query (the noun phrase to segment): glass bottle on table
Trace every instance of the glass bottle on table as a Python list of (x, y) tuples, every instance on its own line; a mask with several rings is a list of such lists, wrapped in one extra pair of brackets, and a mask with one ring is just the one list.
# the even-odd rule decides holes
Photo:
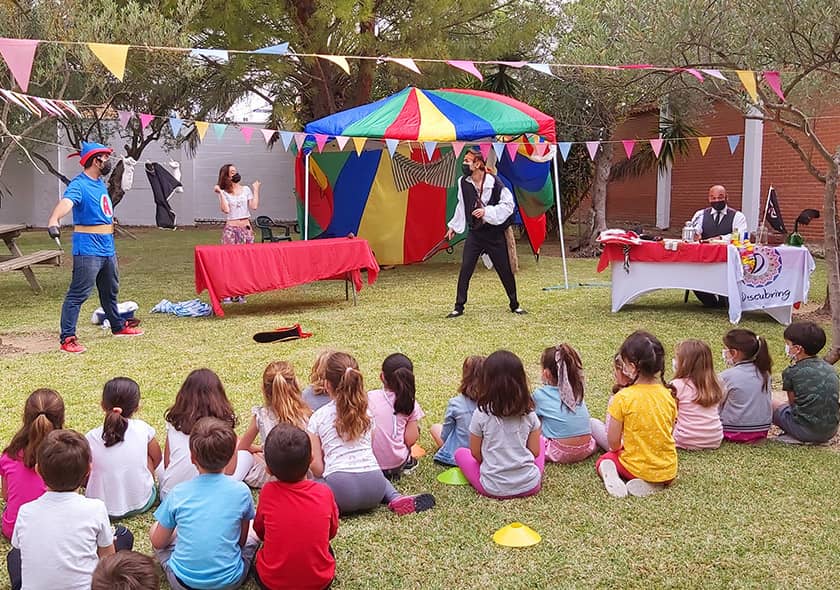
[(694, 242), (696, 236), (694, 227), (691, 221), (687, 221), (682, 229), (682, 241), (689, 242)]

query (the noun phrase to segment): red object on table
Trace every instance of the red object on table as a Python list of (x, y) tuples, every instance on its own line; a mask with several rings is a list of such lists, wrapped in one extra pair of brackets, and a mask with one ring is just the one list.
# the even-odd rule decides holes
[[(727, 244), (718, 244), (683, 242), (679, 243), (677, 250), (666, 250), (663, 242), (645, 242), (638, 245), (630, 246), (629, 261), (646, 262), (703, 263), (718, 263), (727, 261)], [(597, 271), (601, 272), (607, 268), (611, 262), (624, 262), (624, 247), (616, 244), (606, 244), (599, 260)]]
[(351, 280), (357, 292), (362, 288), (361, 269), (368, 270), (368, 284), (373, 284), (378, 276), (379, 266), (367, 241), (359, 238), (334, 238), (303, 241), (230, 245), (203, 245), (195, 247), (195, 284), (197, 293), (207, 290), (215, 315), (224, 316), (224, 312), (220, 304), (222, 298), (286, 288), (315, 281), (328, 279)]

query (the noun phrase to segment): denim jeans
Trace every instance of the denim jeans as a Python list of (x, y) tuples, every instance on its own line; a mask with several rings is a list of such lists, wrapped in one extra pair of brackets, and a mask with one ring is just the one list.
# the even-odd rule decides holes
[(116, 255), (106, 256), (74, 255), (72, 277), (71, 282), (62, 307), (61, 316), (61, 330), (60, 341), (63, 342), (67, 337), (75, 335), (78, 318), (81, 306), (89, 297), (95, 283), (98, 291), (100, 304), (110, 324), (112, 332), (118, 332), (124, 328), (124, 321), (119, 315), (117, 307), (117, 299), (119, 287), (118, 267)]

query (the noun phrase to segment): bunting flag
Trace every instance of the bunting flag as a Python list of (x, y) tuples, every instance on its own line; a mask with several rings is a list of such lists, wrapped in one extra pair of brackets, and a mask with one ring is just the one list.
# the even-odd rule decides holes
[(314, 137), (318, 152), (321, 153), (324, 147), (329, 139), (329, 136), (322, 134), (314, 134)]
[(536, 71), (553, 77), (554, 76), (551, 70), (549, 65), (544, 63), (528, 63), (527, 66), (532, 69)]
[(306, 139), (306, 135), (307, 134), (298, 132), (299, 133), (294, 133), (294, 137), (295, 143), (299, 151), (301, 149)]
[(388, 138), (390, 139), (384, 139), (390, 156), (393, 157), (394, 154), (397, 148), (399, 143), (399, 139), (394, 139)]
[(520, 144), (513, 142), (508, 142), (506, 146), (507, 153), (512, 163), (515, 160)]
[[(276, 132), (276, 131), (272, 129), (268, 129), (262, 128), (264, 129), (260, 129), (262, 135), (263, 135), (265, 143), (268, 144), (270, 143)], [(292, 134), (290, 132), (289, 136), (290, 136), (289, 142), (291, 142), (291, 138)], [(288, 145), (286, 145), (286, 149), (288, 150)], [(282, 134), (281, 137), (282, 139)]]
[(705, 155), (711, 142), (712, 138), (708, 136), (700, 137), (697, 138), (702, 157)]
[(125, 72), (125, 68), (129, 46), (127, 45), (95, 43), (86, 43), (89, 49), (118, 80), (123, 81)]
[(631, 139), (629, 140), (621, 140), (626, 154), (627, 159), (631, 158), (635, 145), (636, 141)]
[(587, 150), (591, 158), (594, 162), (599, 147), (600, 145), (600, 141), (587, 141), (586, 144)]
[(56, 99), (52, 99), (52, 103), (53, 102), (68, 110), (73, 113), (76, 117), (82, 118), (82, 114), (75, 106), (73, 102)]
[(258, 54), (266, 54), (282, 56), (288, 54), (289, 42), (285, 42), (280, 44), (266, 47), (253, 51)]
[(433, 141), (423, 141), (425, 152), (429, 161), (431, 161), (434, 153), (437, 146), (437, 142)]
[(729, 80), (718, 70), (716, 69), (701, 69), (700, 71), (705, 74), (711, 77), (722, 80), (727, 81)]
[(197, 48), (190, 51), (190, 57), (197, 59), (204, 59), (213, 62), (223, 64), (229, 62), (229, 53), (227, 50), (217, 49), (209, 49)]
[(214, 133), (216, 137), (217, 141), (221, 141), (226, 131), (227, 125), (223, 123), (213, 123), (212, 126)]
[(497, 159), (501, 159), (502, 154), (505, 148), (505, 144), (501, 142), (492, 142), (492, 148), (496, 155)]
[[(280, 131), (280, 138), (283, 146), (286, 151), (288, 151), (293, 139), (293, 136), (292, 132), (286, 131)], [(266, 144), (270, 141), (271, 137), (266, 138)], [(263, 133), (268, 130), (262, 129)], [(273, 136), (273, 130), (272, 133)]]
[[(32, 109), (15, 93), (11, 91), (7, 90), (2, 90), (0, 91), (6, 100), (11, 102), (28, 111), (31, 113)], [(34, 113), (36, 116), (40, 116), (40, 111)]]
[(176, 115), (169, 116), (169, 122), (173, 137), (177, 138), (179, 135), (183, 126), (183, 122), (181, 118)]
[(246, 126), (239, 129), (244, 138), (246, 142), (246, 144), (250, 144), (252, 137), (255, 128)]
[(338, 66), (348, 75), (350, 74), (350, 69), (349, 64), (345, 56), (325, 55), (320, 55), (316, 56), (330, 62)]
[(486, 161), (489, 155), (491, 148), (491, 144), (489, 143), (480, 143), (478, 147), (479, 147), (479, 150), (482, 155), (483, 159)]
[(758, 101), (756, 81), (754, 72), (750, 70), (737, 70), (735, 71), (754, 104)]
[(346, 145), (349, 140), (349, 137), (345, 136), (337, 136), (335, 139), (340, 151), (343, 151)]
[(365, 146), (366, 138), (362, 137), (352, 137), (352, 139), (357, 156), (361, 156)]
[[(554, 152), (554, 144), (550, 144), (545, 142), (541, 142), (536, 144), (534, 148), (535, 152), (538, 157), (543, 157), (550, 151)], [(552, 157), (554, 155), (552, 152)], [(564, 159), (565, 162), (565, 156)]]
[(557, 144), (564, 162), (567, 161), (568, 157), (572, 144), (571, 142), (560, 142)]
[(763, 76), (765, 81), (779, 98), (780, 98), (783, 103), (785, 99), (781, 86), (781, 81), (780, 72), (776, 71), (764, 71)]
[(385, 61), (390, 61), (398, 64), (418, 74), (422, 74), (422, 73), (412, 58), (399, 58), (387, 57)]
[(466, 60), (447, 60), (446, 63), (451, 66), (457, 69), (461, 70), (470, 74), (482, 81), (484, 80), (483, 76), (480, 71), (476, 67), (474, 62)]
[(699, 82), (703, 82), (704, 81), (704, 77), (701, 73), (701, 72), (696, 69), (692, 68), (686, 68), (684, 71), (694, 76)]
[(465, 146), (465, 142), (461, 141), (454, 141), (453, 143), (452, 141), (452, 146), (453, 152), (456, 158), (458, 158), (463, 150), (464, 146)]
[(121, 128), (125, 128), (134, 114), (132, 111), (128, 111), (118, 110), (118, 117)]
[(740, 135), (728, 135), (727, 138), (731, 154), (734, 154), (740, 141)]
[(209, 123), (202, 121), (195, 121), (194, 124), (200, 140), (203, 141), (206, 133), (209, 127)]
[(56, 105), (52, 104), (49, 100), (38, 97), (30, 97), (40, 108), (52, 116), (62, 117), (65, 115), (60, 108)]
[(28, 92), (28, 87), (30, 80), (33, 63), (39, 40), (0, 38), (0, 54), (11, 72), (15, 81), (24, 93)]
[(150, 114), (140, 113), (139, 118), (141, 125), (141, 131), (146, 129), (146, 128), (151, 122), (155, 117), (154, 115)]
[(656, 158), (659, 158), (663, 144), (663, 138), (657, 138), (655, 139), (650, 139), (649, 142), (651, 146), (653, 152)]

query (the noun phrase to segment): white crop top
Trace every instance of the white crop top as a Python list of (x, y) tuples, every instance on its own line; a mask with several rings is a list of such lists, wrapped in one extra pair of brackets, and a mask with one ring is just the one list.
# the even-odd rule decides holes
[(250, 212), (248, 207), (248, 203), (252, 197), (252, 193), (250, 187), (246, 186), (242, 186), (239, 195), (235, 195), (222, 191), (222, 194), (229, 207), (229, 212), (227, 215), (227, 220), (233, 220), (246, 219), (250, 218)]

